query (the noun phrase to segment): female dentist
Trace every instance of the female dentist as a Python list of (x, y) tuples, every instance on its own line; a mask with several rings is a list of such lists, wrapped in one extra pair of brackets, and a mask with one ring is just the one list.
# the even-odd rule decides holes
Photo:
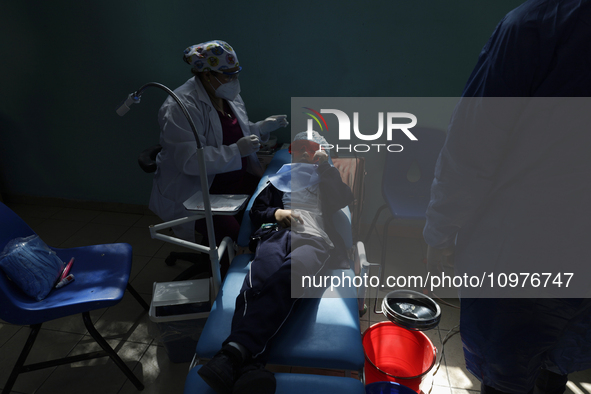
[[(195, 125), (203, 147), (210, 193), (217, 194), (253, 194), (263, 171), (256, 155), (261, 143), (269, 140), (269, 133), (288, 124), (286, 115), (274, 115), (256, 123), (249, 121), (243, 101), (239, 94), (240, 90), (238, 75), (242, 68), (232, 47), (224, 41), (215, 40), (188, 47), (184, 52), (184, 60), (191, 65), (194, 76), (174, 91), (177, 96), (183, 101)], [(161, 151), (156, 158), (157, 168), (154, 178), (149, 208), (163, 220), (168, 221), (188, 215), (182, 203), (201, 189), (195, 137), (179, 105), (169, 96), (159, 110), (160, 138)], [(234, 216), (214, 216), (215, 237), (218, 244), (225, 235), (236, 240), (240, 225)], [(195, 222), (173, 227), (176, 237), (195, 242), (194, 230), (207, 236), (204, 219)]]

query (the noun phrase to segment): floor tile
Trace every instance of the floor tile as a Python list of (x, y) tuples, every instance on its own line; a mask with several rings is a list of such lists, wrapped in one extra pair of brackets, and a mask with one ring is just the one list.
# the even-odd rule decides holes
[(47, 245), (54, 247), (62, 247), (61, 245), (77, 233), (81, 228), (85, 226), (85, 222), (55, 219), (47, 219), (37, 224), (29, 224), (32, 228)]
[(151, 258), (152, 257), (144, 256), (133, 255), (131, 272), (130, 275), (130, 282), (134, 280), (137, 275), (148, 264)]
[(567, 388), (565, 392), (565, 394), (587, 394), (591, 392), (591, 384), (589, 383), (582, 383), (569, 381), (567, 384)]
[[(397, 237), (392, 240), (388, 240), (388, 244), (385, 261), (385, 275), (398, 275), (406, 273), (411, 273), (415, 274), (420, 273), (422, 274), (424, 270), (423, 260), (419, 254), (417, 242), (415, 239)], [(375, 261), (380, 263), (381, 260)]]
[(369, 328), (370, 324), (370, 323), (363, 319), (363, 320), (360, 321), (360, 329), (362, 334)]
[[(565, 394), (587, 394), (591, 392), (591, 379), (589, 379), (591, 376), (591, 372), (587, 370), (587, 371), (578, 372), (569, 375), (569, 380)], [(479, 383), (475, 389), (470, 390), (462, 389), (453, 389), (453, 394), (476, 394), (480, 393), (480, 389)]]
[(421, 386), (421, 390), (422, 390), (424, 394), (452, 394), (452, 389), (448, 386), (443, 386), (435, 385), (431, 387), (429, 385), (428, 387), (424, 389)]
[(135, 227), (129, 227), (120, 237), (116, 239), (116, 242), (128, 243), (132, 246), (134, 255), (148, 256), (151, 257), (163, 246), (164, 242), (156, 239), (152, 239), (148, 230), (146, 229)]
[(133, 225), (134, 227), (138, 227), (148, 229), (149, 226), (158, 224), (163, 223), (161, 219), (155, 215), (141, 215), (143, 216), (137, 220)]
[[(69, 316), (57, 319), (51, 320), (47, 322), (43, 323), (43, 328), (49, 330), (71, 333), (80, 334), (86, 334), (87, 332), (86, 326), (84, 324), (81, 313), (75, 315)], [(107, 308), (103, 308), (89, 312), (92, 322), (96, 322), (106, 312)]]
[(0, 323), (0, 348), (10, 340), (17, 334), (17, 332), (23, 328), (22, 326), (18, 326), (5, 323)]
[[(39, 334), (26, 362), (28, 364), (46, 361), (67, 356), (83, 337), (83, 335), (58, 332), (42, 329)], [(0, 349), (0, 387), (4, 386), (29, 335), (30, 331), (28, 328), (23, 328), (9, 341)], [(34, 393), (54, 371), (57, 367), (53, 367), (22, 374), (19, 375), (13, 388), (14, 391), (22, 393)]]
[[(148, 327), (150, 323), (148, 313), (144, 310), (136, 299), (127, 291), (122, 300), (118, 304), (107, 309), (103, 315), (94, 323), (95, 327), (104, 338), (122, 340), (150, 344), (153, 340), (149, 333)], [(146, 295), (142, 297), (149, 305), (151, 301), (151, 296)]]
[(143, 218), (143, 215), (139, 214), (124, 213), (114, 212), (101, 212), (90, 221), (93, 223), (105, 224), (127, 226), (132, 226), (141, 219)]
[[(569, 380), (571, 380), (575, 382), (591, 382), (591, 370), (586, 370), (582, 371), (576, 372), (569, 374)], [(589, 384), (586, 385), (589, 386)]]
[(569, 374), (569, 381), (567, 384), (567, 390), (564, 392), (567, 394), (586, 394), (591, 393), (591, 370), (582, 371)]
[(437, 350), (436, 362), (433, 368), (426, 375), (424, 380), (426, 385), (432, 384), (438, 386), (449, 386), (449, 380), (448, 376), (444, 357), (442, 357), (442, 347), (440, 333), (438, 329), (431, 329), (423, 332), (431, 341)]
[(58, 207), (35, 205), (31, 204), (11, 203), (5, 204), (21, 218), (26, 221), (30, 218), (41, 218), (45, 219), (49, 218), (63, 209)]
[(48, 219), (37, 217), (22, 217), (21, 215), (21, 218), (32, 230), (36, 232), (36, 228), (41, 224)]
[(450, 384), (452, 388), (474, 390), (479, 390), (480, 386), (480, 382), (466, 369), (465, 364), (462, 345), (460, 335), (458, 334), (450, 338), (445, 345), (445, 357)]
[[(164, 348), (152, 344), (139, 360), (139, 365), (134, 369), (134, 373), (140, 378), (145, 386), (144, 390), (139, 392), (131, 382), (127, 381), (124, 385), (119, 394), (128, 394), (135, 393), (150, 394), (173, 393), (183, 393), (184, 385), (189, 369), (190, 363), (171, 363)], [(138, 371), (141, 370), (141, 375)]]
[(173, 266), (166, 265), (164, 259), (158, 258), (152, 258), (145, 266), (135, 277), (131, 282), (132, 285), (137, 292), (144, 294), (152, 294), (153, 286), (153, 282), (167, 282), (171, 281), (185, 270), (191, 266), (191, 263), (179, 261)]
[[(95, 359), (57, 367), (51, 375), (40, 387), (36, 394), (78, 394), (82, 392), (89, 394), (117, 393), (123, 386), (127, 378), (114, 362), (108, 356)], [(117, 340), (108, 340), (109, 345), (114, 348), (117, 353), (128, 367), (133, 370), (147, 349), (149, 345), (132, 342), (125, 342)], [(101, 350), (99, 346), (92, 337), (86, 335), (73, 350), (72, 355)], [(134, 373), (141, 379), (143, 374), (142, 368), (138, 368)]]
[(50, 217), (54, 219), (65, 220), (69, 220), (85, 222), (89, 222), (98, 216), (102, 213), (101, 211), (91, 210), (75, 208), (65, 208), (60, 210)]
[(440, 299), (432, 297), (435, 302), (440, 306), (441, 312), (441, 317), (440, 322), (438, 326), (440, 330), (445, 331), (449, 330), (455, 327), (460, 324), (460, 319), (459, 300), (455, 299)]
[(68, 248), (84, 246), (96, 244), (101, 244), (114, 243), (127, 231), (128, 227), (124, 226), (90, 223), (88, 223), (68, 239), (59, 246), (64, 248)]

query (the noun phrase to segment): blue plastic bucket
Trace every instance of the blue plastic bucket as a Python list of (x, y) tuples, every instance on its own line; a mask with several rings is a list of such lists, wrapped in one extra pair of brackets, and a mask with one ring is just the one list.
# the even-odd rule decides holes
[(382, 382), (376, 382), (369, 384), (365, 387), (366, 391), (366, 394), (416, 394), (415, 391), (405, 386), (395, 382), (386, 381)]

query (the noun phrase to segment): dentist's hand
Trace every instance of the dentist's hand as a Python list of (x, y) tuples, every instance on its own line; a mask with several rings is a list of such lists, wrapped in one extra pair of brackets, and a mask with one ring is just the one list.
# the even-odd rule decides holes
[(253, 153), (258, 151), (260, 147), (260, 143), (259, 138), (255, 135), (251, 135), (244, 137), (240, 138), (236, 143), (238, 147), (241, 157), (245, 157)]
[(259, 127), (261, 135), (268, 134), (271, 132), (276, 130), (281, 127), (286, 127), (289, 123), (287, 120), (287, 115), (274, 115), (267, 118), (260, 123)]

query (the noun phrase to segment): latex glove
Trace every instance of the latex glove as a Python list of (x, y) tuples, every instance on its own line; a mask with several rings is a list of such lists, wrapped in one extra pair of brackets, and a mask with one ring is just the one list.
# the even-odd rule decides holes
[(287, 228), (291, 227), (292, 221), (297, 221), (303, 224), (303, 220), (299, 214), (291, 210), (277, 209), (274, 215), (277, 222), (282, 228)]
[(434, 275), (439, 275), (443, 272), (445, 272), (449, 275), (453, 275), (454, 263), (454, 255), (455, 247), (450, 247), (439, 249), (428, 246), (427, 253), (427, 271)]
[(267, 118), (260, 123), (259, 127), (261, 135), (268, 134), (271, 132), (276, 130), (281, 127), (286, 127), (289, 123), (287, 120), (287, 115), (274, 115)]
[(245, 137), (240, 138), (236, 143), (238, 147), (241, 157), (245, 157), (259, 150), (260, 146), (260, 142), (259, 138), (255, 135), (250, 135)]

